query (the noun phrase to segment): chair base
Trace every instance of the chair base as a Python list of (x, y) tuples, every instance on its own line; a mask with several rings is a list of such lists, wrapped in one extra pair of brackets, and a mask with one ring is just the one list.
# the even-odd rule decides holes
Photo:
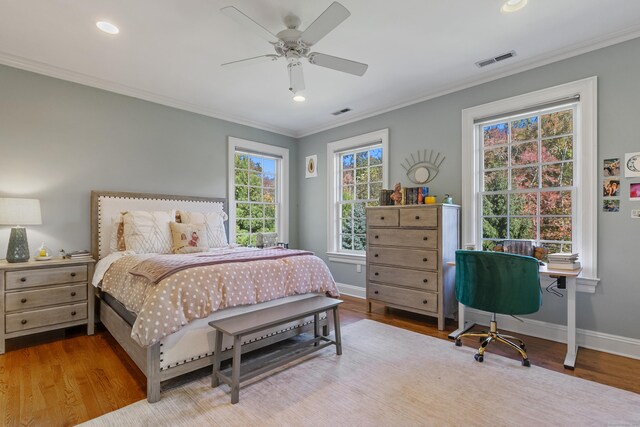
[[(494, 341), (502, 343), (516, 350), (522, 358), (522, 365), (528, 367), (530, 364), (526, 351), (525, 345), (523, 341), (516, 337), (499, 333), (497, 330), (497, 324), (495, 318), (495, 314), (493, 314), (490, 326), (490, 331), (477, 333), (469, 332), (462, 334), (456, 338), (455, 343), (456, 346), (462, 346), (461, 338), (466, 337), (478, 337), (482, 343), (478, 350), (478, 353), (474, 355), (475, 360), (483, 363), (485, 350), (490, 343)], [(514, 343), (516, 340), (519, 344)]]

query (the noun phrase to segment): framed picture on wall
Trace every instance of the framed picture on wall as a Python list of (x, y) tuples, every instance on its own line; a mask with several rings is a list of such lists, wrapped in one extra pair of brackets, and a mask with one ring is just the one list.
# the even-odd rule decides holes
[(640, 177), (640, 152), (636, 152), (634, 153), (626, 153), (625, 155), (624, 170), (625, 172), (624, 177)]
[(310, 178), (317, 177), (317, 155), (306, 156), (306, 167), (305, 178)]

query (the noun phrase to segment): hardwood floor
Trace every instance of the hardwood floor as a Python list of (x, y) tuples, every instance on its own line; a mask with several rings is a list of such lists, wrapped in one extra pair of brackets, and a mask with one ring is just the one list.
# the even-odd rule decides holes
[[(146, 394), (145, 377), (104, 328), (98, 326), (94, 336), (86, 336), (84, 327), (71, 328), (65, 331), (44, 334), (34, 337), (7, 341), (7, 353), (0, 356), (0, 424), (5, 425), (64, 426), (73, 425), (115, 410), (145, 398)], [(531, 364), (637, 393), (640, 393), (640, 361), (586, 349), (580, 349), (575, 371), (565, 370), (562, 364), (566, 348), (563, 344), (536, 338), (519, 335), (526, 343)], [(364, 319), (370, 319), (423, 334), (443, 339), (457, 326), (450, 321), (445, 331), (438, 331), (436, 319), (374, 305), (372, 313), (367, 313), (364, 300), (343, 296), (345, 302), (341, 308), (342, 326)], [(497, 353), (518, 361), (516, 354), (501, 346), (491, 344), (486, 354), (487, 359)], [(469, 339), (463, 344), (476, 347), (477, 341)], [(469, 363), (477, 363), (471, 359)]]

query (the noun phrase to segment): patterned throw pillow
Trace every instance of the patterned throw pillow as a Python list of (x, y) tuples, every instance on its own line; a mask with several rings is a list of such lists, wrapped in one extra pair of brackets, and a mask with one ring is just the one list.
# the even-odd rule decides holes
[(205, 224), (207, 237), (209, 247), (212, 248), (224, 247), (228, 245), (228, 241), (225, 230), (224, 223), (228, 218), (227, 214), (221, 211), (205, 213), (188, 211), (177, 211), (177, 214), (180, 218), (180, 222), (184, 224)]
[(209, 249), (205, 224), (186, 224), (171, 222), (170, 226), (172, 234), (172, 253), (186, 253), (203, 252)]
[(112, 217), (112, 229), (110, 239), (109, 252), (114, 253), (112, 252), (125, 251), (126, 247), (124, 236), (124, 230), (123, 215), (127, 213), (124, 212), (116, 216)]
[(137, 253), (171, 253), (172, 241), (170, 226), (169, 224), (175, 220), (175, 211), (156, 211), (152, 212), (142, 211), (130, 211), (123, 215), (124, 229), (124, 237), (126, 249), (134, 251)]

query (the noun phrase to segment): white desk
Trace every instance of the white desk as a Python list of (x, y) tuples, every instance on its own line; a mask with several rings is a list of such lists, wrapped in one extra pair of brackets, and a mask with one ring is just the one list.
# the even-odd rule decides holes
[[(566, 279), (567, 299), (567, 353), (564, 362), (564, 368), (574, 370), (578, 347), (576, 341), (576, 302), (577, 278), (582, 270), (550, 270), (545, 266), (540, 266), (540, 275), (547, 276), (562, 277)], [(449, 334), (449, 338), (454, 339), (474, 326), (473, 322), (465, 322), (464, 304), (459, 303), (458, 314), (458, 329)], [(455, 262), (449, 262), (448, 265), (455, 266)]]

